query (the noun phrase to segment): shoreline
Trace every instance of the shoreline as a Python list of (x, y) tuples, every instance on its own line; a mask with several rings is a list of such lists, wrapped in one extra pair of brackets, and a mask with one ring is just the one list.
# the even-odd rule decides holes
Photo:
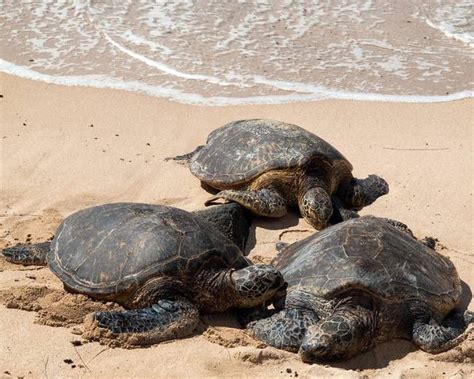
[(139, 82), (123, 81), (112, 78), (105, 80), (100, 77), (47, 75), (32, 70), (26, 67), (17, 65), (0, 58), (0, 74), (18, 77), (19, 79), (43, 82), (47, 84), (71, 87), (79, 87), (112, 90), (118, 90), (150, 96), (187, 105), (209, 106), (214, 107), (257, 105), (278, 105), (313, 102), (328, 100), (342, 100), (366, 102), (410, 103), (425, 104), (455, 101), (474, 98), (474, 91), (466, 90), (443, 95), (399, 95), (342, 91), (332, 90), (327, 88), (299, 83), (298, 88), (295, 87), (295, 83), (290, 83), (272, 80), (267, 83), (277, 88), (291, 92), (299, 89), (308, 91), (308, 94), (298, 93), (298, 95), (271, 95), (240, 97), (220, 97), (216, 96), (206, 97), (199, 94), (187, 93), (177, 90)]
[[(386, 178), (391, 192), (360, 212), (404, 221), (418, 237), (432, 235), (440, 240), (439, 252), (453, 261), (464, 284), (463, 305), (474, 311), (471, 292), (474, 287), (473, 182), (474, 157), (473, 148), (474, 99), (437, 103), (394, 103), (335, 100), (274, 105), (202, 106), (182, 104), (165, 99), (117, 90), (61, 86), (0, 74), (1, 149), (0, 246), (28, 241), (37, 242), (50, 238), (64, 217), (80, 209), (101, 203), (127, 201), (167, 204), (189, 210), (200, 209), (209, 195), (186, 168), (164, 158), (188, 152), (204, 142), (209, 132), (229, 121), (246, 118), (273, 118), (300, 125), (323, 138), (344, 154), (354, 166), (354, 175), (361, 178), (374, 173)], [(0, 374), (14, 376), (79, 378), (168, 377), (294, 378), (329, 377), (355, 378), (368, 377), (468, 377), (474, 375), (474, 368), (458, 350), (438, 362), (403, 339), (390, 341), (347, 361), (321, 365), (306, 365), (294, 354), (253, 344), (242, 330), (236, 329), (232, 315), (204, 316), (204, 332), (185, 339), (134, 350), (110, 349), (96, 343), (74, 346), (71, 341), (78, 340), (73, 328), (53, 327), (36, 324), (38, 314), (5, 307), (1, 294), (23, 288), (47, 287), (55, 296), (67, 298), (60, 282), (47, 268), (21, 267), (0, 261)], [(257, 218), (253, 221), (248, 245), (249, 257), (255, 260), (268, 260), (275, 256), (275, 242), (295, 242), (314, 232), (303, 220), (292, 214), (280, 220)]]

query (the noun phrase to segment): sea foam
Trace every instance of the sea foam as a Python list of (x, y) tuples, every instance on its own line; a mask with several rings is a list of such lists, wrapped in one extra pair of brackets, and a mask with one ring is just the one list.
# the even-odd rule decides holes
[(229, 3), (220, 1), (198, 2), (176, 0), (160, 3), (121, 1), (94, 2), (83, 0), (79, 1), (5, 2), (0, 10), (4, 27), (0, 37), (2, 49), (1, 71), (26, 78), (64, 85), (120, 89), (140, 92), (181, 102), (206, 105), (256, 104), (282, 103), (328, 99), (410, 102), (432, 102), (456, 100), (473, 96), (472, 59), (472, 46), (474, 39), (472, 24), (472, 8), (467, 1), (411, 1), (403, 6), (390, 1), (360, 1), (336, 0), (306, 3), (298, 1), (273, 2), (269, 1)]

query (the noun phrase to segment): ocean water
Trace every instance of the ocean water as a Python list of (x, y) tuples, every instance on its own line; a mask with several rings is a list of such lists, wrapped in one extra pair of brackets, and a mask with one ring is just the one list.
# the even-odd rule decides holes
[(1, 0), (0, 70), (18, 76), (59, 84), (114, 88), (143, 92), (183, 102), (212, 105), (295, 102), (332, 98), (365, 100), (419, 102), (445, 101), (473, 96), (473, 57), (474, 37), (473, 0), (368, 0), (270, 1), (174, 0), (170, 1), (110, 0)]

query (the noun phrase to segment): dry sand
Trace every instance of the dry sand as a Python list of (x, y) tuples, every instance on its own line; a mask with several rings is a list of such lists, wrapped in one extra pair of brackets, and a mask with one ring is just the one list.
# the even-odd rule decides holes
[[(1, 150), (0, 247), (18, 242), (41, 241), (51, 237), (62, 218), (84, 207), (107, 202), (130, 201), (168, 204), (190, 210), (200, 208), (208, 195), (185, 167), (163, 161), (165, 157), (187, 152), (203, 142), (210, 131), (226, 122), (242, 118), (274, 118), (297, 124), (330, 141), (352, 161), (357, 177), (376, 172), (390, 183), (390, 193), (362, 212), (391, 217), (406, 222), (418, 236), (433, 235), (442, 243), (440, 252), (451, 257), (466, 285), (463, 303), (474, 311), (469, 288), (474, 286), (473, 221), (473, 100), (431, 104), (410, 104), (328, 101), (269, 106), (198, 107), (175, 103), (134, 93), (106, 90), (54, 86), (1, 75)], [(95, 343), (80, 344), (77, 333), (83, 313), (114, 306), (93, 302), (82, 296), (65, 294), (58, 279), (45, 268), (24, 268), (0, 261), (0, 365), (0, 377), (50, 378), (143, 377), (365, 377), (473, 377), (473, 363), (459, 363), (474, 358), (472, 337), (456, 350), (435, 357), (417, 350), (408, 341), (391, 341), (346, 362), (329, 365), (306, 365), (296, 355), (263, 346), (238, 329), (231, 316), (205, 316), (195, 336), (143, 349), (111, 349)], [(305, 222), (292, 214), (281, 220), (256, 219), (249, 244), (250, 258), (267, 262), (274, 254), (274, 245), (279, 239), (292, 242), (312, 232)]]

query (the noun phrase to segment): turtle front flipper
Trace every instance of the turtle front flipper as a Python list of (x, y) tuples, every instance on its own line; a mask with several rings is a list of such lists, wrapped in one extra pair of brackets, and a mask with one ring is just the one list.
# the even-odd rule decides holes
[(118, 343), (127, 347), (151, 345), (157, 343), (169, 340), (183, 338), (192, 334), (199, 321), (199, 311), (192, 303), (185, 299), (173, 300), (162, 299), (148, 308), (122, 311), (96, 312), (88, 316), (85, 323), (85, 327), (84, 338), (112, 344)]
[(284, 198), (275, 190), (268, 188), (263, 188), (258, 190), (225, 190), (220, 192), (208, 199), (205, 203), (206, 206), (214, 203), (216, 200), (221, 198), (230, 201), (236, 202), (258, 215), (270, 217), (283, 217), (287, 212), (287, 204)]
[[(470, 332), (474, 332), (474, 312), (467, 311), (463, 312), (456, 310), (449, 314), (441, 324), (429, 316), (429, 312), (423, 315), (419, 315), (413, 326), (413, 342), (424, 351), (431, 353), (438, 353), (446, 351), (456, 346), (463, 341), (464, 341)], [(465, 331), (469, 327), (470, 331)]]
[(3, 249), (2, 253), (7, 261), (12, 263), (24, 265), (47, 265), (47, 253), (49, 252), (51, 243), (49, 242), (42, 242), (44, 243), (32, 244), (18, 244), (14, 246)]
[(284, 309), (270, 317), (249, 323), (247, 327), (256, 338), (274, 347), (293, 352), (297, 352), (305, 336), (307, 330), (309, 326), (315, 324), (319, 319), (316, 314), (308, 310), (293, 308)]
[(283, 303), (278, 304), (274, 303), (275, 308), (280, 310), (268, 317), (249, 322), (246, 326), (256, 338), (274, 347), (294, 352), (298, 351), (309, 327), (318, 323), (320, 319), (326, 317), (328, 312), (331, 312), (332, 307), (329, 302), (320, 299), (305, 290), (291, 290), (286, 296)]
[(417, 239), (409, 227), (405, 224), (399, 221), (387, 218), (384, 218), (385, 221), (399, 230), (407, 234), (421, 243), (427, 247), (433, 250), (435, 249), (438, 240), (435, 238), (430, 236), (426, 236), (422, 239)]

